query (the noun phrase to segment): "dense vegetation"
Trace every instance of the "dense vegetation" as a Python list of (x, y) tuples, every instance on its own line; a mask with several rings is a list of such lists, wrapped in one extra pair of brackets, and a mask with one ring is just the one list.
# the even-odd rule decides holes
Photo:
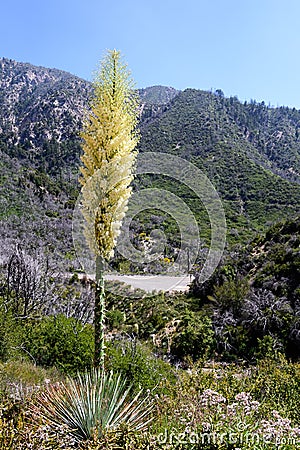
[[(275, 224), (244, 247), (238, 246), (224, 259), (212, 278), (199, 286), (196, 276), (189, 294), (141, 294), (140, 298), (127, 287), (122, 285), (116, 286), (107, 298), (108, 311), (106, 368), (123, 373), (136, 393), (141, 387), (150, 392), (155, 404), (154, 421), (145, 433), (123, 428), (82, 445), (86, 449), (127, 447), (132, 448), (185, 448), (214, 449), (231, 448), (230, 443), (234, 435), (243, 448), (254, 448), (259, 441), (262, 449), (275, 448), (281, 443), (287, 445), (280, 448), (296, 449), (299, 442), (298, 418), (300, 385), (299, 350), (299, 262), (300, 218)], [(34, 415), (40, 401), (40, 389), (47, 389), (48, 384), (65, 379), (66, 374), (74, 375), (91, 367), (93, 359), (93, 333), (91, 303), (93, 284), (90, 280), (79, 280), (76, 274), (67, 280), (59, 278), (48, 262), (42, 266), (43, 256), (32, 258), (19, 248), (8, 259), (2, 267), (1, 296), (1, 356), (0, 377), (3, 381), (2, 396), (0, 448), (27, 448), (20, 437), (25, 435), (34, 448), (75, 448), (67, 428), (56, 429), (37, 420)]]
[(240, 246), (233, 250), (230, 255), (219, 268), (208, 282), (201, 285), (197, 284), (197, 274), (191, 291), (199, 298), (201, 305), (212, 305), (215, 331), (219, 337), (219, 347), (227, 354), (237, 354), (245, 358), (249, 358), (256, 352), (263, 354), (273, 354), (277, 352), (283, 352), (290, 357), (299, 358), (300, 354), (299, 316), (300, 299), (299, 295), (300, 279), (300, 254), (299, 250), (300, 222), (299, 216), (296, 220), (289, 220), (275, 224), (267, 230), (265, 234), (257, 237), (245, 247)]
[[(92, 280), (78, 275), (78, 265), (72, 243), (72, 215), (78, 192), (78, 168), (80, 149), (78, 134), (90, 89), (89, 83), (65, 73), (2, 59), (0, 63), (0, 196), (1, 243), (0, 262), (0, 448), (7, 449), (131, 449), (182, 448), (216, 450), (236, 448), (273, 449), (299, 449), (300, 339), (300, 186), (299, 182), (300, 148), (299, 138), (300, 112), (290, 108), (274, 108), (254, 101), (242, 104), (235, 98), (226, 99), (221, 91), (209, 92), (190, 90), (179, 92), (171, 88), (155, 87), (141, 90), (141, 151), (165, 152), (186, 158), (202, 170), (214, 184), (224, 204), (228, 228), (228, 244), (222, 260), (212, 277), (204, 283), (199, 283), (199, 276), (210, 234), (207, 213), (193, 192), (169, 177), (137, 176), (133, 186), (137, 193), (144, 187), (164, 188), (181, 197), (192, 210), (200, 225), (203, 252), (193, 270), (194, 280), (187, 294), (134, 292), (125, 285), (115, 283), (107, 294), (106, 368), (122, 374), (135, 395), (141, 388), (148, 393), (154, 405), (153, 420), (145, 433), (124, 426), (78, 445), (65, 427), (52, 427), (37, 412), (50, 385), (54, 392), (70, 377), (91, 368), (94, 353), (92, 301), (95, 286)], [(158, 210), (143, 211), (132, 223), (131, 239), (138, 248), (148, 242), (152, 227), (163, 229), (168, 237), (168, 249), (161, 260), (147, 269), (160, 272), (165, 271), (179, 244), (179, 230), (174, 220)], [(144, 271), (116, 255), (114, 265), (124, 271)]]
[[(296, 175), (290, 176), (291, 172), (275, 169), (289, 166), (292, 172), (298, 172), (293, 161), (300, 157), (298, 148), (297, 158), (289, 159), (289, 154), (284, 150), (287, 146), (286, 142), (273, 138), (272, 145), (275, 149), (270, 162), (253, 140), (248, 136), (250, 132), (255, 135), (261, 128), (260, 111), (266, 108), (262, 105), (256, 105), (249, 114), (250, 105), (242, 105), (235, 99), (226, 99), (212, 93), (194, 90), (186, 90), (175, 97), (167, 111), (149, 124), (142, 126), (143, 136), (140, 147), (142, 151), (159, 151), (171, 153), (190, 160), (206, 174), (213, 183), (222, 199), (226, 214), (226, 218), (229, 229), (229, 240), (245, 242), (255, 230), (261, 229), (266, 225), (281, 217), (283, 209), (285, 216), (299, 212), (300, 187), (295, 181), (299, 181)], [(203, 216), (203, 211), (196, 198), (191, 197), (189, 204), (201, 219)], [(295, 136), (287, 127), (281, 134), (294, 140), (294, 148), (298, 146)], [(269, 130), (266, 124), (264, 139), (268, 140), (276, 124), (272, 123)], [(247, 126), (240, 123), (240, 117), (247, 114), (248, 119)], [(267, 111), (271, 118), (274, 112), (270, 107)], [(174, 188), (175, 193), (182, 188), (176, 184)], [(286, 109), (281, 112), (286, 117)], [(163, 186), (161, 181), (157, 186)], [(199, 221), (203, 228), (203, 221)], [(187, 193), (184, 198), (189, 197)]]
[[(259, 230), (281, 218), (299, 213), (300, 188), (299, 183), (300, 146), (299, 135), (300, 113), (294, 109), (281, 107), (276, 109), (254, 101), (242, 104), (235, 97), (225, 98), (221, 91), (209, 92), (189, 89), (179, 92), (171, 88), (158, 86), (140, 90), (141, 104), (141, 132), (140, 151), (168, 152), (191, 161), (207, 175), (220, 195), (225, 209), (228, 228), (228, 241), (244, 243)], [(7, 227), (22, 235), (22, 224), (18, 225), (18, 213), (27, 204), (35, 203), (30, 219), (39, 229), (46, 210), (50, 229), (48, 245), (60, 246), (50, 238), (54, 234), (57, 222), (63, 222), (63, 228), (70, 228), (70, 214), (61, 207), (73, 208), (78, 192), (79, 136), (83, 115), (91, 90), (90, 84), (67, 73), (33, 66), (1, 58), (1, 78), (0, 147), (3, 164), (1, 191), (4, 201), (1, 205), (1, 213), (3, 228)], [(136, 191), (147, 185), (162, 187), (181, 195), (194, 213), (201, 227), (203, 243), (207, 244), (209, 237), (209, 225), (205, 210), (198, 199), (176, 182), (162, 179), (150, 180), (144, 178), (135, 182)], [(166, 215), (160, 214), (170, 232), (171, 247), (176, 245), (176, 229), (169, 224)], [(8, 198), (13, 198), (13, 208)], [(140, 222), (147, 226), (143, 217)], [(61, 245), (67, 240), (63, 237)], [(72, 251), (70, 242), (68, 252)]]

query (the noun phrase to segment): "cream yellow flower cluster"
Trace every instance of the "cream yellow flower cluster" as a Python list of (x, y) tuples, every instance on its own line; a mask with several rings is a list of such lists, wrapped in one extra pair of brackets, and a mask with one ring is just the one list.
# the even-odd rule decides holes
[(120, 58), (120, 53), (114, 50), (110, 52), (102, 64), (102, 68), (94, 84), (94, 96), (91, 106), (91, 110), (84, 126), (81, 136), (83, 140), (83, 155), (81, 159), (85, 166), (81, 168), (82, 177), (80, 179), (82, 190), (83, 215), (85, 219), (85, 236), (90, 248), (96, 256), (99, 255), (108, 260), (112, 256), (123, 218), (126, 212), (128, 200), (131, 194), (130, 184), (133, 178), (133, 169), (137, 153), (134, 150), (140, 137), (136, 129), (138, 114), (138, 100), (133, 88), (126, 66), (122, 65)]

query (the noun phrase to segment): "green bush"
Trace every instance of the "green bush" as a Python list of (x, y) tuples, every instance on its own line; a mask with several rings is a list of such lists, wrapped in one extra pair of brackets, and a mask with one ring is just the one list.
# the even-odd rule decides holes
[(263, 401), (265, 409), (275, 409), (290, 419), (299, 423), (300, 397), (300, 363), (290, 363), (281, 355), (277, 355), (277, 359), (265, 359), (258, 362), (256, 370), (253, 370), (251, 378), (251, 386), (253, 394), (256, 398)]
[(33, 392), (36, 386), (40, 387), (47, 384), (51, 381), (52, 383), (61, 380), (62, 374), (54, 368), (46, 369), (36, 366), (30, 361), (22, 361), (18, 359), (16, 360), (12, 360), (0, 365), (0, 392), (11, 396), (11, 398), (25, 398), (29, 394)]
[(107, 325), (110, 330), (117, 329), (121, 329), (122, 326), (125, 320), (124, 315), (124, 313), (118, 309), (112, 309), (114, 310), (107, 311), (106, 317)]
[(135, 390), (139, 390), (141, 388), (145, 390), (154, 390), (156, 393), (167, 392), (169, 384), (176, 382), (175, 370), (170, 365), (154, 355), (147, 346), (135, 339), (128, 339), (122, 338), (118, 340), (116, 339), (107, 344), (106, 355), (106, 368), (115, 372), (121, 372), (128, 380)]
[(70, 374), (75, 374), (79, 371), (82, 371), (92, 366), (93, 358), (94, 333), (92, 326), (88, 324), (84, 325), (79, 321), (73, 318), (67, 318), (61, 314), (57, 316), (43, 317), (38, 323), (30, 322), (26, 324), (26, 336), (25, 349), (27, 354), (29, 354), (36, 364), (45, 367), (50, 367), (54, 366), (58, 368), (63, 372)]
[[(170, 394), (159, 397), (158, 416), (151, 430), (152, 435), (158, 440), (157, 444), (166, 443), (166, 448), (177, 448), (211, 450), (231, 449), (235, 448), (268, 450), (277, 448), (295, 450), (299, 448), (300, 439), (299, 420), (299, 403), (300, 393), (299, 364), (291, 364), (283, 359), (279, 362), (264, 360), (256, 367), (247, 367), (240, 365), (213, 364), (204, 369), (198, 364), (194, 365), (190, 370), (181, 372), (177, 382)], [(193, 446), (191, 439), (198, 436), (200, 440), (198, 445)], [(182, 447), (178, 446), (177, 437), (186, 442)], [(209, 437), (215, 438), (215, 442), (209, 441)], [(289, 444), (278, 446), (280, 442)], [(157, 449), (165, 446), (157, 445)], [(230, 439), (236, 439), (235, 444)], [(200, 438), (204, 438), (203, 444)]]
[(0, 361), (4, 362), (11, 358), (16, 358), (22, 354), (23, 330), (23, 322), (19, 320), (15, 319), (11, 313), (10, 309), (5, 306), (2, 299), (0, 299)]
[(180, 358), (181, 359), (188, 356), (192, 357), (194, 361), (208, 357), (212, 352), (214, 344), (214, 333), (212, 327), (212, 322), (209, 316), (204, 312), (192, 312), (187, 310), (180, 321), (175, 334), (172, 340), (171, 349), (171, 354)]

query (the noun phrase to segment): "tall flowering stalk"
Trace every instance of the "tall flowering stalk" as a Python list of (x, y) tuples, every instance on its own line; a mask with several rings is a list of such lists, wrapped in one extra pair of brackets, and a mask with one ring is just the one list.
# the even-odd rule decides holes
[(105, 311), (104, 265), (113, 255), (114, 249), (131, 192), (130, 184), (133, 178), (133, 169), (137, 154), (134, 150), (139, 140), (139, 134), (137, 130), (138, 114), (138, 97), (133, 87), (133, 83), (126, 65), (122, 64), (120, 52), (112, 49), (106, 56), (102, 62), (100, 70), (94, 81), (94, 96), (91, 103), (91, 109), (85, 122), (81, 136), (83, 143), (83, 154), (81, 158), (84, 165), (80, 170), (82, 174), (80, 181), (83, 186), (82, 191), (83, 215), (85, 219), (85, 236), (91, 250), (95, 256), (96, 264), (96, 285), (94, 314), (95, 336), (95, 366), (104, 368), (105, 343), (104, 345)]

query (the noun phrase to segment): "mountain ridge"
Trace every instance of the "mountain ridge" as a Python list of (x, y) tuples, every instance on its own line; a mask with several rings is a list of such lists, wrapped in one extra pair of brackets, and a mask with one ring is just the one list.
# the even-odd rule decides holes
[[(281, 218), (299, 213), (300, 195), (300, 111), (287, 108), (272, 108), (254, 101), (242, 104), (236, 97), (226, 98), (220, 90), (214, 92), (189, 89), (181, 91), (165, 86), (153, 86), (139, 91), (141, 100), (141, 118), (140, 122), (141, 136), (139, 151), (167, 152), (189, 160), (205, 173), (217, 189), (225, 208), (229, 231), (229, 240), (239, 239), (243, 241), (253, 233)], [(2, 159), (2, 177), (7, 170), (6, 185), (0, 185), (0, 193), (7, 204), (10, 195), (18, 201), (20, 190), (15, 183), (21, 183), (25, 186), (23, 194), (33, 205), (42, 228), (43, 219), (51, 222), (49, 226), (61, 228), (65, 224), (66, 232), (70, 232), (70, 227), (64, 217), (63, 205), (67, 205), (67, 216), (71, 218), (71, 211), (79, 191), (77, 180), (81, 150), (79, 132), (92, 90), (91, 83), (63, 71), (38, 67), (1, 58), (0, 63), (0, 149), (10, 160)], [(181, 192), (194, 210), (199, 221), (204, 220), (205, 213), (197, 198), (183, 192), (178, 184), (172, 186), (169, 182), (169, 187), (176, 194)], [(14, 215), (6, 209), (0, 207), (2, 220), (12, 220)], [(149, 185), (162, 188), (162, 181), (151, 179)], [(14, 175), (9, 177), (15, 164), (17, 168)], [(136, 184), (144, 185), (146, 180), (137, 180)], [(21, 215), (21, 205), (18, 210)]]

